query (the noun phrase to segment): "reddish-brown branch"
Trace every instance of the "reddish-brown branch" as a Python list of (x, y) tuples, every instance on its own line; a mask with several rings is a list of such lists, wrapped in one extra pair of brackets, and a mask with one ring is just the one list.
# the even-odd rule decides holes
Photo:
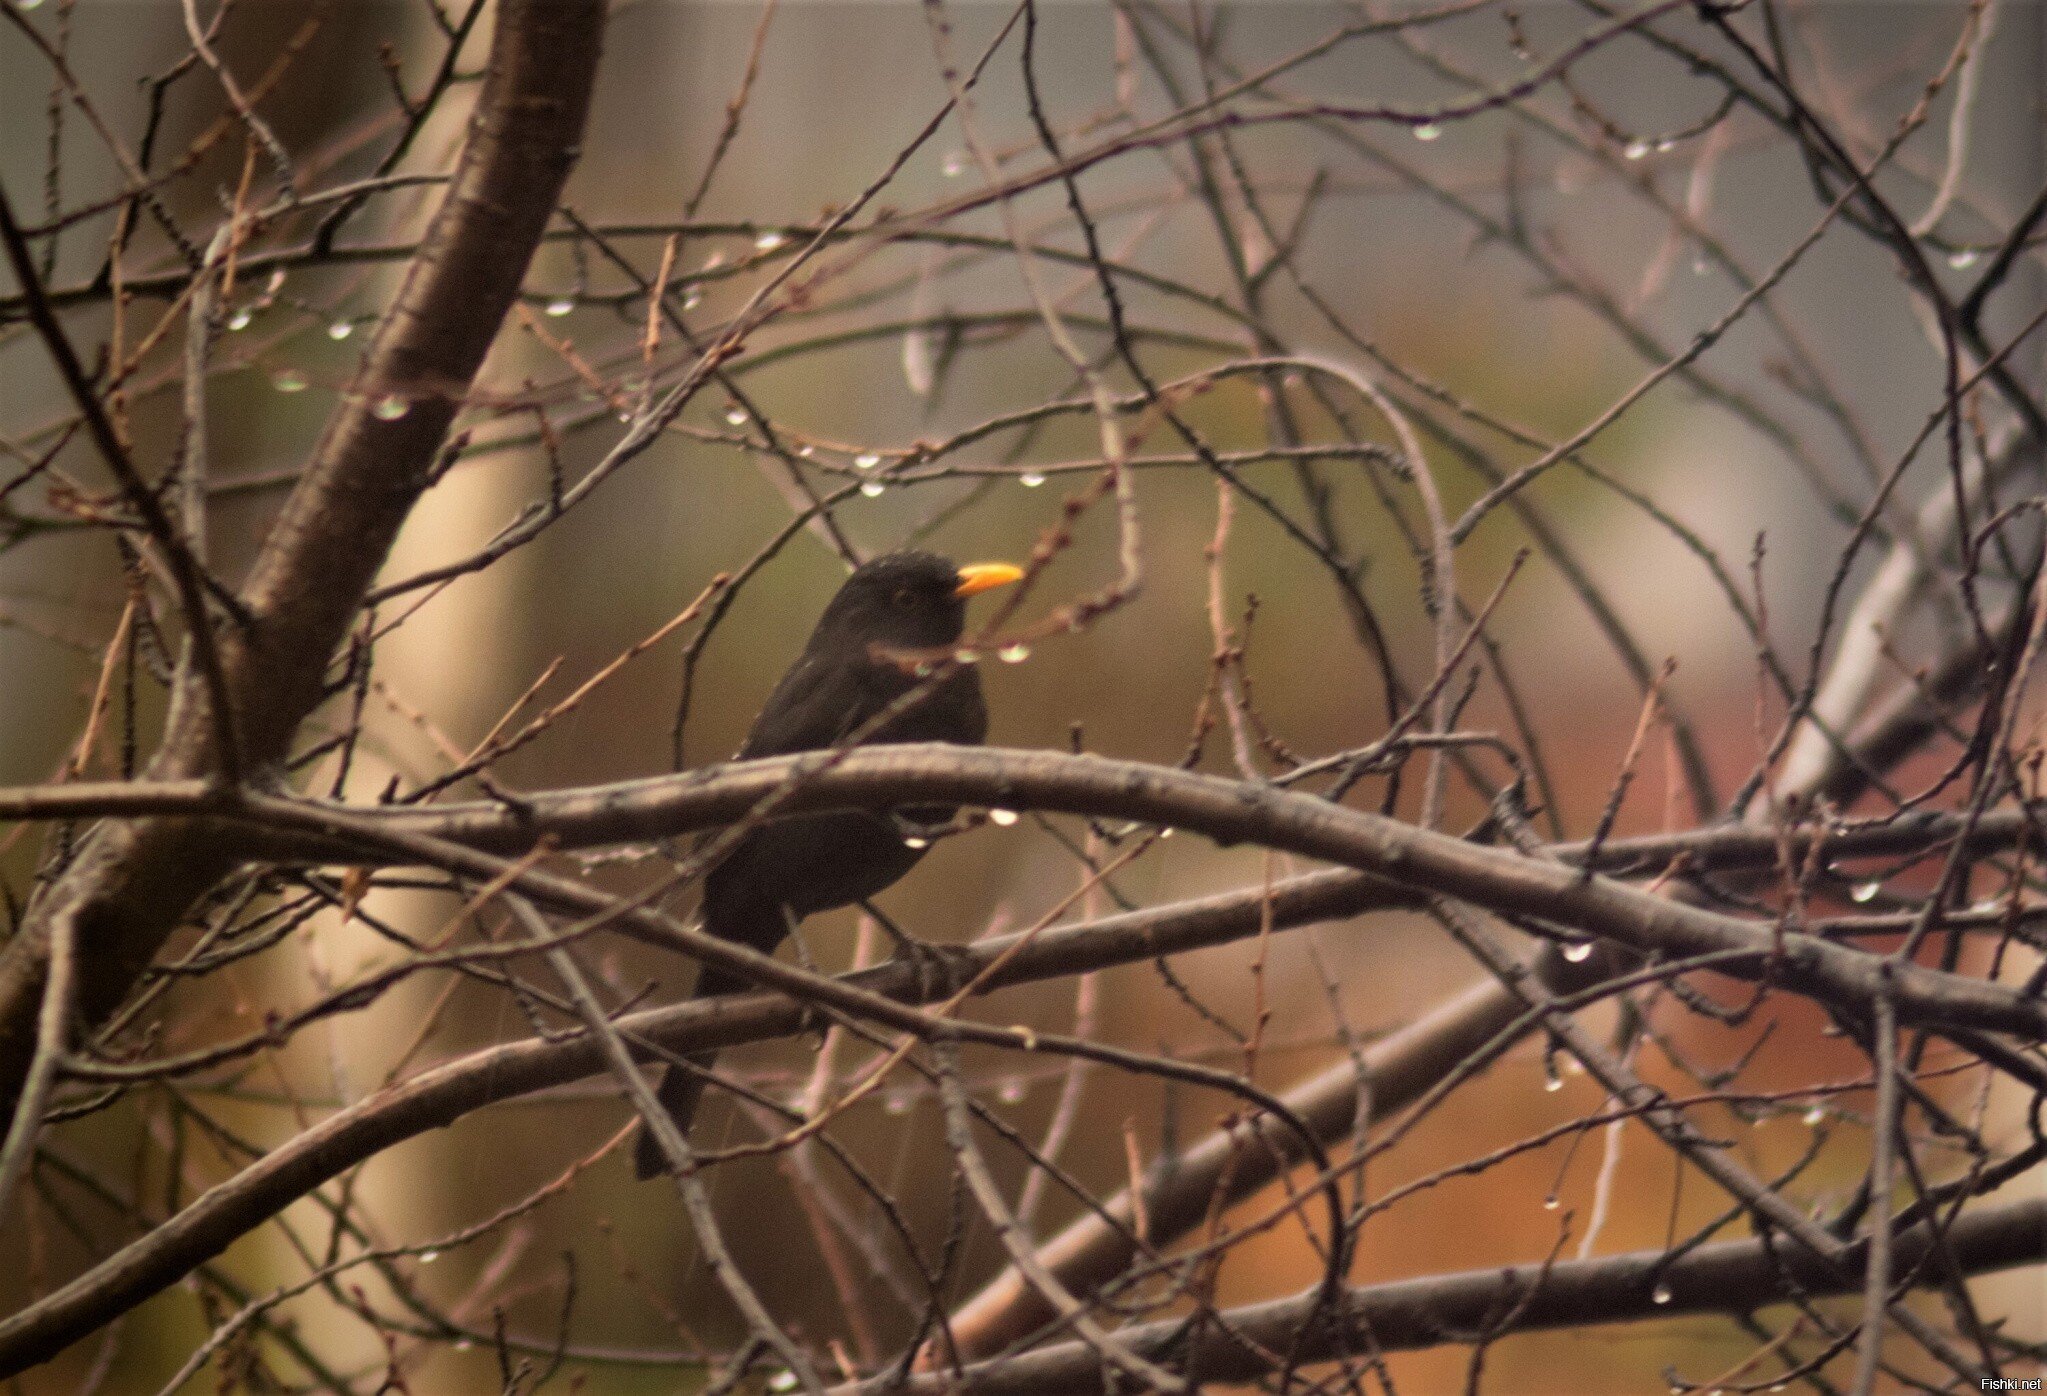
[[(577, 152), (596, 70), (605, 9), (597, 0), (507, 0), (500, 8), (490, 64), (454, 178), (350, 389), (263, 548), (241, 594), (246, 623), (221, 633), (218, 645), (242, 765), (257, 769), (281, 761), (298, 726), (323, 698), (329, 663), (400, 526), (428, 482), (435, 455), (512, 302)], [(159, 819), (104, 825), (36, 901), (21, 931), (0, 953), (0, 1100), (12, 1103), (30, 1067), (53, 927), (62, 919), (76, 925), (82, 963), (77, 1008), (95, 1022), (121, 1002), (187, 907), (233, 865), (232, 851), (206, 822)], [(148, 774), (171, 779), (208, 775), (218, 764), (216, 714), (204, 695), (191, 694), (175, 711)]]

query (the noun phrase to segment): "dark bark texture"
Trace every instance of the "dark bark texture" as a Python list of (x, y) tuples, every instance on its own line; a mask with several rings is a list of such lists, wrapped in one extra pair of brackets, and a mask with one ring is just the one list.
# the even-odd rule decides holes
[[(407, 515), (425, 489), (438, 450), (515, 298), (577, 154), (596, 74), (605, 12), (599, 0), (508, 0), (499, 8), (488, 70), (450, 186), (309, 466), (269, 533), (240, 595), (244, 614), (216, 626), (243, 771), (281, 763), (296, 730), (323, 699), (330, 663)], [(101, 1020), (122, 1001), (184, 913), (237, 862), (225, 831), (202, 820), (158, 818), (104, 823), (85, 839), (69, 866), (39, 893), (17, 936), (0, 953), (0, 1097), (10, 1112), (32, 1061), (54, 925), (74, 921), (79, 951), (78, 1017), (86, 1026)], [(147, 770), (156, 778), (205, 777), (220, 765), (204, 688), (187, 674), (164, 742)]]

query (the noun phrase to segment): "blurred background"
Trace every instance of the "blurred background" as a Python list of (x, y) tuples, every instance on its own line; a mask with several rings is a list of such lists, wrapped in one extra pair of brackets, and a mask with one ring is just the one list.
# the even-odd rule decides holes
[[(1668, 720), (1649, 725), (1618, 833), (1686, 828), (1715, 815), (1756, 768), (1786, 710), (1727, 591), (1763, 616), (1800, 681), (1854, 521), (1942, 401), (1942, 356), (1888, 249), (1838, 218), (1797, 148), (1683, 52), (1634, 33), (1590, 46), (1557, 83), (1435, 122), (1343, 114), (1427, 113), (1497, 91), (1605, 27), (1604, 7), (1456, 6), (1440, 20), (1372, 30), (1387, 14), (1310, 2), (1122, 9), (1062, 2), (1034, 15), (1036, 100), (1068, 152), (1096, 149), (1280, 64), (1270, 81), (1222, 100), (1254, 120), (1217, 134), (1131, 144), (1077, 177), (1141, 358), (1157, 382), (1257, 355), (1321, 354), (1392, 391), (1419, 424), (1433, 486), (1456, 519), (1489, 484), (1597, 421), (1773, 277), (1767, 296), (1526, 492), (1583, 567), (1577, 585), (1497, 508), (1461, 540), (1454, 589), (1482, 607), (1512, 573), (1487, 625), (1490, 655), (1452, 690), (1460, 730), (1501, 733), (1533, 771), (1537, 828), (1584, 838), (1601, 819), (1644, 709), (1581, 590), (1590, 587), (1652, 666), (1689, 725), (1719, 804), (1692, 796)], [(803, 489), (854, 491), (831, 511), (863, 557), (911, 544), (963, 560), (1024, 560), (1101, 472), (1100, 430), (1087, 411), (1039, 411), (1085, 397), (1052, 346), (988, 185), (1046, 165), (1012, 31), (958, 113), (922, 142), (670, 430), (525, 547), (379, 610), (374, 680), (342, 794), (418, 788), (474, 749), (546, 674), (519, 722), (579, 685), (784, 535), (695, 658), (680, 765), (720, 760), (794, 655), (846, 563), (820, 528), (789, 528)], [(617, 442), (648, 373), (645, 302), (609, 256), (652, 278), (670, 234), (684, 320), (712, 331), (780, 271), (830, 211), (856, 200), (948, 101), (929, 12), (916, 5), (625, 2), (614, 7), (593, 119), (555, 227), (465, 421), (469, 448), (425, 496), (384, 571), (388, 582), (468, 557)], [(479, 1339), (501, 1320), (545, 1369), (566, 1307), (574, 1332), (549, 1390), (690, 1390), (702, 1369), (656, 1359), (743, 1336), (670, 1187), (632, 1183), (616, 1152), (472, 1244), (434, 1247), (559, 1178), (627, 1118), (602, 1078), (508, 1103), (393, 1148), (20, 1386), (26, 1391), (154, 1391), (242, 1297), (297, 1281), (308, 1257), (359, 1243), (421, 1250), (288, 1303), (293, 1340), (351, 1389), (373, 1390), (394, 1360), (411, 1391), (497, 1391), (500, 1357)], [(1434, 671), (1414, 533), (1425, 515), (1412, 481), (1358, 453), (1247, 460), (1216, 571), (1217, 477), (1156, 417), (1140, 423), (1142, 590), (1080, 631), (984, 667), (994, 742), (1177, 763), (1189, 756), (1219, 641), (1210, 622), (1212, 574), (1256, 722), (1260, 772), (1371, 743), (1405, 704), (1386, 691), (1387, 663), (1413, 693)], [(38, 1183), (49, 1212), (8, 1226), (12, 1308), (135, 1232), (138, 1214), (84, 1180), (111, 1179), (158, 1216), (327, 1111), (391, 1080), (535, 1029), (510, 996), (443, 974), (410, 977), (276, 1050), (64, 1125)], [(1879, 185), (1914, 216), (1946, 198), (1922, 243), (1959, 296), (2047, 178), (2047, 10), (2025, 2), (1784, 4), (1774, 10), (1791, 60), (1845, 144), (1873, 159), (1943, 71), (1951, 73)], [(1254, 1078), (1272, 1090), (1470, 983), (1470, 960), (1430, 921), (1380, 914), (997, 995), (975, 1011), (1240, 1069), (1258, 1031)], [(23, 216), (87, 209), (123, 186), (50, 55), (130, 153), (149, 133), (167, 207), (192, 228), (234, 199), (249, 147), (199, 73), (178, 4), (14, 4), (0, 33), (0, 174)], [(388, 190), (342, 229), (344, 254), (239, 279), (212, 353), (215, 568), (237, 578), (345, 385), (438, 191)], [(1576, 1254), (1608, 1150), (1615, 1178), (1596, 1253), (1664, 1245), (1723, 1211), (1644, 1131), (1570, 1133), (1471, 1176), (1451, 1176), (1366, 1223), (1357, 1282)], [(0, 783), (117, 773), (122, 742), (80, 735), (128, 595), (120, 552), (46, 477), (0, 495)], [(238, 5), (220, 22), (217, 52), (323, 188), (376, 173), (406, 115), (392, 97), (428, 89), (448, 42), (424, 4)], [(885, 1361), (912, 1333), (900, 1259), (880, 1268), (820, 1215), (831, 1207), (876, 1223), (842, 1176), (784, 1155), (721, 1166), (710, 1176), (738, 1262), (806, 1341)], [(428, 886), (376, 885), (353, 916), (311, 914), (272, 947), (163, 999), (165, 1054), (240, 1035), (403, 952), (376, 924), (432, 940), (460, 902)], [(1107, 1193), (1126, 1179), (1125, 1128), (1149, 1158), (1201, 1136), (1228, 1107), (1220, 1098), (1098, 1068), (968, 1057), (981, 1096), (1028, 1137), (1078, 1102), (1059, 1156), (1071, 1176)], [(1030, 816), (942, 842), (881, 904), (906, 930), (961, 943), (1030, 925), (1075, 897), (1086, 822)], [(688, 628), (634, 660), (490, 773), (505, 789), (541, 790), (659, 774), (676, 766)], [(1489, 1389), (1588, 1394), (1710, 1383), (1758, 1346), (1723, 1318), (1508, 1337), (1485, 1353)], [(1755, 1094), (1866, 1079), (1867, 1063), (1809, 1004), (1777, 1004), (1738, 1028), (1661, 1002), (1637, 1066), (1676, 1095), (1701, 1089), (1670, 1057), (1738, 1074)], [(1461, 1089), (1366, 1175), (1374, 1197), (1601, 1107), (1603, 1094), (1526, 1046)], [(1329, 377), (1301, 367), (1206, 380), (1178, 405), (1217, 451), (1256, 452), (1289, 416), (1305, 440), (1400, 450), (1386, 418)], [(926, 1083), (908, 1072), (833, 1131), (934, 1247), (954, 1206), (942, 1121)], [(1869, 1093), (1797, 1095), (1718, 1122), (1765, 1177), (1819, 1149), (1791, 1189), (1803, 1206), (1836, 1206), (1861, 1181)], [(1119, 393), (1105, 304), (1058, 180), (1037, 181), (1010, 203), (1043, 289)], [(1303, 869), (1185, 835), (1158, 843), (1078, 901), (1073, 916), (1257, 885)], [(0, 433), (12, 480), (58, 442), (69, 408), (36, 341), (11, 323), (0, 334)], [(141, 354), (122, 403), (138, 457), (155, 475), (182, 428), (179, 334)], [(1034, 584), (1021, 625), (1118, 574), (1110, 504), (1092, 505)], [(1224, 1304), (1295, 1294), (1319, 1264), (1297, 1225), (1232, 1249), (1215, 1279)], [(88, 289), (117, 215), (92, 212), (44, 242), (49, 284)], [(221, 1390), (319, 1381), (273, 1332), (201, 1376)], [(103, 298), (80, 293), (65, 310), (79, 341), (134, 344), (168, 302), (146, 289), (116, 327)], [(692, 968), (622, 941), (591, 957), (613, 985), (677, 995)], [(814, 1039), (728, 1055), (727, 1064), (772, 1095), (804, 1090)], [(471, 99), (459, 82), (423, 123), (398, 169), (446, 169)], [(1006, 5), (943, 8), (949, 63), (965, 71), (1015, 18)], [(1990, 310), (2009, 336), (2047, 305), (2037, 236)], [(2042, 1333), (2037, 1271), (1978, 1286), (1984, 1309)], [(1395, 1354), (1398, 1389), (1463, 1387), (1466, 1350)], [(1383, 663), (1330, 571), (1273, 512), (1332, 542), (1384, 638)], [(964, 1299), (1001, 1266), (1000, 1245), (981, 1225), (962, 1230), (951, 1296)], [(47, 855), (40, 829), (0, 830), (0, 872), (18, 897)], [(858, 915), (815, 917), (805, 950), (828, 968), (849, 964)], [(1422, 813), (1423, 760), (1349, 798)], [(1896, 497), (1914, 512), (1944, 477), (1938, 446), (1915, 456)], [(1736, 60), (1680, 6), (1655, 22), (1717, 63)], [(1453, 778), (1440, 825), (1462, 831), (1486, 813), (1483, 794)], [(146, 219), (122, 261), (131, 275), (174, 268)], [(698, 1140), (753, 1138), (739, 1110), (713, 1100)], [(1937, 617), (1895, 635), (1899, 673), (1926, 661)], [(1950, 61), (1968, 23), (1995, 22), (1968, 51), (1964, 121)], [(1080, 1212), (1055, 1186), (1033, 1203), (1046, 1235)], [(148, 683), (128, 701), (145, 755), (161, 699)], [(1227, 723), (1206, 734), (1198, 766), (1232, 773)], [(281, 219), (252, 253), (303, 245), (311, 223)], [(2044, 360), (2036, 335), (2009, 366), (2037, 394)], [(669, 335), (651, 357), (657, 383), (690, 355)], [(658, 860), (586, 866), (629, 888)], [(1930, 749), (1898, 782), (1915, 789), (1953, 750)], [(487, 9), (454, 67), (483, 64)], [(1883, 551), (1866, 547), (1847, 569), (1852, 597)], [(94, 489), (93, 462), (66, 446), (59, 465)], [(1271, 1018), (1260, 1029), (1247, 993), (1255, 969)], [(408, 1286), (462, 1330), (407, 1309)], [(326, 792), (330, 755), (294, 781)]]

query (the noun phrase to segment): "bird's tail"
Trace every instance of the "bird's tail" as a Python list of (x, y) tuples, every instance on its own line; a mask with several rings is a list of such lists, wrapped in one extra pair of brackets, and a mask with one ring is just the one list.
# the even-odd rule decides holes
[[(698, 1072), (708, 1070), (715, 1064), (716, 1052), (692, 1055), (688, 1060), (696, 1070), (673, 1066), (667, 1069), (657, 1091), (657, 1099), (680, 1131), (686, 1135), (704, 1088), (704, 1077)], [(634, 1164), (636, 1177), (643, 1182), (667, 1171), (670, 1165), (653, 1132), (643, 1120), (635, 1137)]]
[[(656, 1093), (658, 1100), (682, 1134), (687, 1135), (706, 1083), (705, 1075), (715, 1064), (718, 1055), (715, 1050), (691, 1055), (685, 1059), (690, 1066), (668, 1066)], [(643, 1181), (669, 1171), (669, 1162), (651, 1130), (642, 1122), (635, 1138), (634, 1163), (636, 1177)], [(745, 987), (745, 981), (707, 968), (691, 994), (695, 998), (730, 992)]]

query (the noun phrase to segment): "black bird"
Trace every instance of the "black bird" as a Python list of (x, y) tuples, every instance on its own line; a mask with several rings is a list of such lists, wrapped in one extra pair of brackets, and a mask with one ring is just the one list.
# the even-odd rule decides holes
[[(773, 690), (737, 754), (738, 760), (836, 747), (921, 682), (904, 653), (952, 647), (963, 633), (966, 597), (1022, 578), (1022, 570), (1007, 564), (956, 565), (929, 553), (901, 552), (878, 557), (855, 570), (829, 602), (803, 652)], [(951, 807), (920, 807), (893, 815), (858, 811), (834, 811), (770, 819), (746, 835), (705, 877), (701, 921), (709, 934), (771, 954), (800, 918), (868, 899), (894, 884), (922, 857), (924, 845), (907, 842), (917, 826), (951, 819)], [(978, 745), (986, 735), (987, 715), (977, 669), (962, 665), (862, 740), (868, 744), (931, 741)], [(671, 1067), (657, 1094), (679, 1128), (686, 1133), (704, 1084), (699, 1072)], [(666, 1170), (666, 1157), (643, 1124), (635, 1149), (635, 1170), (642, 1180)], [(747, 988), (745, 980), (707, 966), (692, 992), (699, 997)], [(708, 1069), (715, 1052), (690, 1059)]]

